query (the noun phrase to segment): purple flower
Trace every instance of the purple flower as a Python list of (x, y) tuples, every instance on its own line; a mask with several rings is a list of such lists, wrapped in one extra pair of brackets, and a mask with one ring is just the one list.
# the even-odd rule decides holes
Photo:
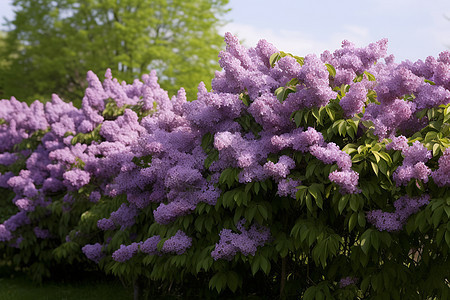
[(140, 251), (146, 254), (153, 255), (159, 254), (159, 251), (157, 250), (157, 246), (161, 239), (159, 235), (157, 235), (149, 238), (143, 242), (142, 243), (140, 246)]
[(115, 229), (116, 226), (115, 225), (113, 221), (113, 220), (105, 218), (104, 218), (97, 221), (97, 227), (102, 230), (104, 231), (111, 230)]
[(358, 280), (356, 277), (344, 277), (346, 278), (342, 278), (339, 282), (339, 287), (342, 288), (343, 288), (350, 285), (355, 284), (359, 281)]
[(366, 101), (368, 91), (365, 86), (364, 82), (358, 82), (351, 85), (350, 89), (340, 101), (340, 105), (344, 111), (344, 113), (347, 117), (351, 117), (356, 114), (362, 112), (362, 110)]
[(117, 211), (111, 213), (111, 215), (110, 219), (116, 224), (121, 226), (121, 230), (128, 228), (135, 224), (135, 218), (138, 214), (138, 210), (134, 207), (130, 205), (129, 207), (127, 204), (123, 203), (119, 208)]
[(406, 147), (403, 142), (402, 149), (402, 153), (404, 156), (403, 164), (394, 171), (393, 178), (396, 183), (398, 185), (396, 186), (405, 185), (412, 179), (416, 179), (421, 180), (426, 183), (428, 182), (428, 178), (432, 173), (430, 168), (424, 164), (431, 158), (431, 152), (426, 148), (418, 141), (415, 141), (412, 146)]
[(90, 175), (88, 172), (78, 169), (75, 169), (68, 171), (63, 174), (64, 182), (64, 183), (69, 189), (74, 190), (80, 189), (83, 186), (89, 183), (90, 179)]
[(295, 161), (289, 157), (284, 155), (279, 158), (278, 163), (274, 163), (270, 161), (265, 164), (264, 166), (264, 170), (271, 176), (276, 179), (286, 178), (287, 175), (289, 175), (291, 168), (292, 170), (295, 166)]
[(27, 215), (25, 211), (20, 211), (20, 212), (12, 216), (7, 220), (3, 223), (5, 227), (8, 231), (14, 231), (18, 228), (24, 225), (30, 224), (30, 220)]
[(425, 194), (420, 197), (415, 197), (403, 196), (398, 199), (394, 202), (394, 206), (396, 210), (393, 212), (384, 212), (380, 210), (374, 210), (367, 213), (367, 220), (381, 231), (387, 230), (385, 231), (393, 232), (401, 230), (409, 217), (411, 215), (418, 212), (421, 207), (429, 203), (430, 196)]
[(243, 225), (246, 223), (245, 219), (241, 219), (236, 225), (241, 234), (234, 233), (229, 229), (223, 229), (220, 233), (220, 239), (215, 248), (211, 253), (214, 260), (222, 259), (231, 260), (239, 251), (246, 256), (250, 255), (254, 256), (257, 250), (257, 247), (263, 246), (270, 238), (270, 230), (266, 227), (255, 224), (251, 226), (249, 230), (246, 230)]
[(446, 186), (450, 186), (450, 148), (447, 148), (444, 152), (442, 156), (438, 159), (439, 168), (433, 172), (432, 173), (431, 175), (434, 181), (438, 186), (442, 187)]
[(192, 243), (192, 238), (188, 237), (183, 231), (179, 230), (177, 233), (166, 241), (165, 241), (163, 246), (161, 250), (161, 252), (166, 253), (173, 253), (173, 252), (179, 255), (184, 253), (187, 249), (191, 247)]
[(38, 227), (34, 227), (33, 231), (35, 234), (37, 238), (46, 239), (50, 238), (51, 234), (50, 234), (49, 230), (45, 229), (42, 229)]
[(296, 199), (296, 195), (297, 189), (295, 188), (301, 184), (301, 182), (300, 181), (289, 179), (283, 179), (278, 182), (278, 188), (277, 195), (282, 196), (288, 196), (294, 199)]
[(168, 224), (174, 221), (176, 218), (187, 214), (195, 209), (195, 204), (185, 201), (174, 201), (167, 204), (161, 203), (156, 210), (153, 211), (154, 217), (156, 222), (160, 224)]
[(6, 242), (12, 239), (12, 235), (10, 231), (8, 230), (4, 224), (0, 224), (0, 242)]
[(391, 149), (404, 151), (409, 148), (406, 137), (401, 135), (402, 136), (394, 137), (392, 138), (392, 142), (386, 145), (386, 149), (388, 150), (392, 150)]
[(341, 188), (341, 192), (348, 194), (351, 194), (360, 193), (361, 191), (357, 186), (359, 178), (359, 174), (356, 172), (352, 170), (338, 171), (336, 170), (329, 174), (329, 180), (337, 184)]
[(0, 153), (0, 165), (3, 165), (8, 166), (14, 163), (18, 158), (14, 153), (4, 152), (6, 153)]
[(90, 193), (89, 199), (90, 201), (95, 203), (99, 201), (101, 197), (101, 195), (99, 191), (94, 191)]
[(118, 262), (124, 262), (129, 260), (130, 259), (135, 255), (136, 255), (139, 249), (139, 243), (133, 243), (127, 246), (123, 245), (120, 245), (120, 248), (113, 253), (112, 256), (113, 259)]
[(82, 251), (86, 256), (89, 259), (97, 263), (104, 257), (104, 255), (102, 251), (102, 245), (98, 243), (96, 243), (92, 245), (90, 244), (88, 244), (83, 247), (82, 246)]
[(19, 199), (15, 201), (15, 205), (21, 210), (29, 212), (30, 211), (34, 211), (35, 207), (33, 201), (29, 200), (30, 199), (22, 198), (24, 199)]

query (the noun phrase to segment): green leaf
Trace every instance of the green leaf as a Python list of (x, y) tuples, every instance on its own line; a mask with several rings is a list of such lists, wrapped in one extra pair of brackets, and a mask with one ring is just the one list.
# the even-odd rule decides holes
[(301, 124), (303, 116), (302, 111), (296, 111), (294, 115), (294, 120), (297, 127), (298, 128)]
[(244, 104), (244, 105), (248, 107), (250, 104), (251, 103), (249, 95), (242, 93), (240, 94), (240, 98)]
[(373, 170), (377, 177), (378, 175), (378, 165), (372, 161), (370, 162)]
[(372, 231), (370, 237), (371, 243), (375, 249), (376, 250), (378, 251), (380, 242), (378, 234), (378, 232)]
[(364, 292), (368, 289), (371, 279), (370, 276), (368, 276), (364, 278), (361, 283), (360, 287), (363, 293)]
[(433, 157), (435, 157), (439, 154), (440, 150), (440, 145), (437, 143), (433, 145), (432, 151), (433, 153)]
[(374, 75), (366, 71), (364, 71), (364, 73), (367, 77), (369, 81), (376, 81), (376, 79)]
[(358, 196), (351, 195), (350, 198), (350, 208), (355, 212), (357, 212), (359, 208), (359, 201), (357, 197)]
[(260, 268), (260, 262), (261, 256), (259, 255), (255, 256), (254, 256), (253, 260), (251, 262), (251, 266), (252, 274), (255, 275), (256, 273)]
[(366, 224), (366, 220), (365, 216), (363, 212), (359, 212), (358, 215), (358, 223), (360, 227), (364, 228)]
[(361, 248), (363, 252), (367, 255), (370, 247), (371, 241), (371, 237), (372, 229), (367, 229), (362, 235), (360, 239), (361, 241)]
[(432, 220), (434, 227), (437, 228), (439, 224), (443, 221), (442, 219), (443, 211), (444, 213), (444, 208), (445, 207), (441, 206), (440, 207), (436, 209), (433, 213)]
[(446, 231), (445, 234), (445, 240), (448, 246), (450, 247), (450, 231)]
[(234, 292), (236, 291), (240, 281), (239, 279), (239, 275), (235, 272), (234, 271), (230, 271), (228, 272), (227, 273), (227, 284), (231, 291)]
[(349, 225), (349, 231), (352, 231), (356, 225), (357, 223), (358, 217), (358, 213), (354, 212), (351, 216), (349, 220), (348, 227)]
[(256, 195), (258, 194), (260, 189), (260, 185), (259, 182), (255, 181), (257, 182), (254, 182), (253, 189)]
[(342, 122), (339, 123), (338, 128), (338, 132), (341, 136), (345, 136), (347, 132), (346, 123), (343, 119)]
[(327, 63), (325, 64), (329, 73), (332, 78), (334, 78), (336, 75), (336, 71), (334, 67), (330, 64)]
[(273, 67), (274, 67), (275, 63), (281, 58), (280, 53), (275, 53), (271, 55), (269, 61), (270, 66)]
[(261, 215), (263, 218), (263, 219), (267, 220), (268, 218), (268, 213), (266, 207), (263, 205), (257, 205), (258, 210)]
[(324, 188), (323, 184), (319, 184), (315, 183), (308, 188), (309, 193), (314, 197), (319, 208), (323, 209), (323, 201), (322, 194), (324, 190)]
[(375, 158), (377, 163), (379, 163), (379, 162), (381, 158), (380, 154), (378, 154), (380, 153), (376, 151), (372, 151), (372, 153)]
[(346, 207), (349, 200), (349, 196), (347, 195), (343, 196), (342, 196), (339, 201), (338, 206), (339, 213), (342, 214), (343, 211), (345, 207)]
[(312, 195), (308, 194), (306, 196), (306, 205), (309, 211), (312, 212), (314, 211), (312, 204), (312, 201), (311, 196)]

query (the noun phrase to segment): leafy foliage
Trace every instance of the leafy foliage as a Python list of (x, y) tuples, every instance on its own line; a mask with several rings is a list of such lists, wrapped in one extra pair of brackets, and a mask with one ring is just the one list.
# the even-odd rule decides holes
[[(9, 176), (4, 187), (12, 190), (0, 230), (1, 250), (16, 266), (29, 268), (38, 280), (49, 273), (52, 266), (62, 264), (90, 264), (131, 284), (143, 285), (149, 294), (175, 294), (184, 297), (209, 298), (247, 296), (314, 299), (442, 299), (448, 298), (450, 227), (449, 158), (450, 99), (447, 79), (448, 52), (440, 56), (432, 76), (429, 66), (422, 66), (427, 72), (414, 65), (376, 62), (385, 54), (383, 41), (360, 50), (346, 44), (333, 55), (297, 57), (278, 51), (262, 40), (255, 49), (245, 50), (232, 35), (226, 34), (227, 50), (221, 53), (222, 73), (217, 73), (210, 93), (200, 84), (197, 101), (187, 102), (182, 91), (170, 100), (158, 86), (150, 83), (115, 86), (120, 91), (133, 91), (134, 100), (117, 94), (111, 98), (109, 78), (102, 87), (92, 75), (83, 109), (65, 108), (57, 99), (41, 110), (48, 129), (33, 129), (26, 121), (15, 125), (10, 115), (1, 116), (5, 136), (18, 141), (2, 153), (2, 176)], [(39, 172), (63, 185), (56, 191), (48, 190), (29, 175)], [(12, 105), (23, 115), (31, 114), (31, 108), (19, 106), (12, 100), (0, 103), (9, 109)], [(29, 218), (12, 230), (9, 221), (17, 216), (17, 211)], [(63, 116), (74, 121), (73, 131), (61, 130)], [(26, 196), (36, 204), (33, 211), (18, 200)], [(35, 185), (37, 195), (25, 196), (28, 181)], [(141, 94), (143, 85), (155, 95), (151, 100)], [(49, 161), (47, 165), (36, 164), (36, 154)], [(36, 226), (49, 232), (48, 237), (35, 230)], [(57, 164), (61, 173), (51, 174)], [(56, 117), (54, 111), (66, 111)], [(254, 78), (265, 78), (263, 84)], [(37, 103), (31, 107), (39, 112)]]
[(226, 0), (214, 1), (190, 1), (170, 0), (148, 1), (106, 1), (92, 0), (79, 2), (70, 0), (42, 1), (17, 0), (12, 2), (16, 14), (14, 20), (10, 20), (5, 45), (1, 53), (2, 61), (8, 61), (8, 65), (2, 66), (0, 76), (2, 80), (0, 97), (7, 98), (13, 96), (24, 101), (30, 102), (38, 98), (48, 101), (52, 93), (57, 93), (63, 98), (79, 104), (86, 85), (84, 76), (89, 69), (99, 73), (110, 67), (119, 79), (131, 82), (136, 78), (152, 69), (157, 69), (161, 84), (172, 96), (181, 85), (185, 88), (190, 98), (194, 98), (198, 82), (202, 81), (209, 82), (217, 65), (215, 58), (222, 44), (216, 28), (222, 23), (221, 18), (225, 12)]

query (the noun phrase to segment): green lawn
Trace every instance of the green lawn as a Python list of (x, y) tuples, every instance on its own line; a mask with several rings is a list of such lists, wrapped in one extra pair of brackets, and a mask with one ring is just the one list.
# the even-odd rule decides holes
[(63, 282), (57, 281), (45, 282), (40, 285), (34, 283), (24, 275), (17, 273), (6, 274), (0, 271), (0, 300), (76, 300), (129, 299), (133, 299), (133, 293), (132, 288), (125, 288), (121, 283), (114, 280), (99, 279), (91, 276), (81, 279), (76, 282)]

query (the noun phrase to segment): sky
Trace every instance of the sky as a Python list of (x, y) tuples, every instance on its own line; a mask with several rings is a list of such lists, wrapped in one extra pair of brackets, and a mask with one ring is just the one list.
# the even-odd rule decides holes
[[(231, 10), (224, 18), (229, 22), (219, 30), (222, 35), (228, 31), (238, 36), (243, 44), (253, 48), (260, 39), (265, 39), (276, 46), (279, 50), (302, 56), (312, 53), (319, 55), (325, 50), (333, 51), (339, 48), (343, 40), (349, 40), (360, 48), (383, 38), (389, 38), (388, 54), (394, 54), (396, 61), (424, 59), (429, 56), (437, 56), (441, 51), (450, 50), (450, 0), (328, 0), (313, 1), (297, 0), (230, 0), (227, 6)], [(0, 0), (0, 20), (5, 17), (11, 20), (14, 16), (9, 0)]]

